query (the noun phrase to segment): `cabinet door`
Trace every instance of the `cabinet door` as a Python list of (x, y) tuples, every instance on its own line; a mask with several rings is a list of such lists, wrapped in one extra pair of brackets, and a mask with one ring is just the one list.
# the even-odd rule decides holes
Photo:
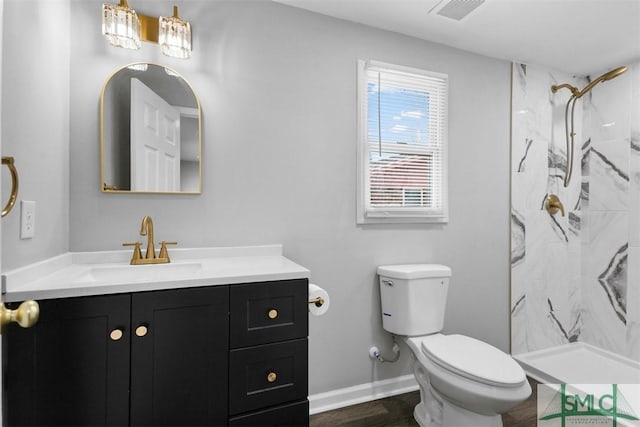
[(9, 325), (3, 334), (4, 394), (4, 425), (58, 426), (87, 425), (100, 426), (129, 424), (129, 404), (128, 400), (130, 340), (129, 335), (130, 295), (113, 295), (106, 296), (45, 300), (40, 301), (40, 317), (38, 323), (30, 329), (23, 329), (14, 324)]
[(133, 294), (132, 299), (131, 393), (131, 425), (187, 425), (191, 426), (208, 425), (213, 426), (226, 425), (227, 420), (228, 356), (228, 305), (229, 301), (228, 286), (194, 288)]

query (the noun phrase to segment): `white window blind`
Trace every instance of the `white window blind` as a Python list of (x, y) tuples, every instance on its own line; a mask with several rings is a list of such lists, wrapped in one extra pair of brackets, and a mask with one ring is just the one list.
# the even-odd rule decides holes
[(448, 79), (447, 75), (370, 61), (359, 61), (359, 81), (358, 100), (359, 104), (358, 189), (358, 223), (379, 222), (447, 222), (446, 169), (446, 146)]

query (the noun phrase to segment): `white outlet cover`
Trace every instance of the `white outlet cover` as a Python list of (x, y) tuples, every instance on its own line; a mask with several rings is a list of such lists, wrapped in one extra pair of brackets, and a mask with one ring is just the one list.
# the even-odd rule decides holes
[(36, 201), (31, 201), (21, 200), (21, 211), (20, 234), (20, 239), (29, 239), (34, 237), (35, 233), (35, 217)]

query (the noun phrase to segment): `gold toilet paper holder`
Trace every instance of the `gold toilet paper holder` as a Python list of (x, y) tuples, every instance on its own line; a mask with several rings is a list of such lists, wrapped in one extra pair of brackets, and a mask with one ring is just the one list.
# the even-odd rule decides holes
[(318, 307), (321, 307), (325, 302), (325, 301), (322, 297), (318, 297), (308, 301), (308, 304), (315, 304), (317, 308)]

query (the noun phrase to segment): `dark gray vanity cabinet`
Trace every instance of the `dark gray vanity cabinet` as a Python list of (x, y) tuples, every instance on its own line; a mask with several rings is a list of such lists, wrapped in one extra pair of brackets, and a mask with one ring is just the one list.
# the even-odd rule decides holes
[(33, 328), (23, 329), (12, 323), (5, 330), (3, 336), (3, 392), (4, 424), (8, 426), (84, 426), (141, 425), (154, 426), (308, 426), (308, 345), (307, 278), (281, 281), (47, 300), (40, 300), (40, 320)]
[(7, 325), (3, 333), (3, 419), (6, 426), (39, 426), (126, 425), (129, 421), (129, 397), (128, 393), (130, 366), (129, 362), (130, 336), (126, 332), (116, 341), (108, 338), (113, 330), (129, 330), (130, 316), (130, 295), (115, 295), (81, 298), (43, 300), (39, 302), (41, 314), (37, 325), (29, 329), (23, 329), (14, 324)]
[(57, 426), (162, 425), (216, 426), (226, 424), (228, 417), (226, 403), (228, 351), (228, 286), (222, 286), (91, 297), (71, 298), (40, 301), (41, 317), (36, 326), (28, 330), (10, 325), (3, 336), (4, 392), (5, 425)]
[(308, 426), (308, 396), (308, 283), (306, 279), (275, 282), (256, 283), (230, 286), (230, 322), (229, 409), (231, 426)]

